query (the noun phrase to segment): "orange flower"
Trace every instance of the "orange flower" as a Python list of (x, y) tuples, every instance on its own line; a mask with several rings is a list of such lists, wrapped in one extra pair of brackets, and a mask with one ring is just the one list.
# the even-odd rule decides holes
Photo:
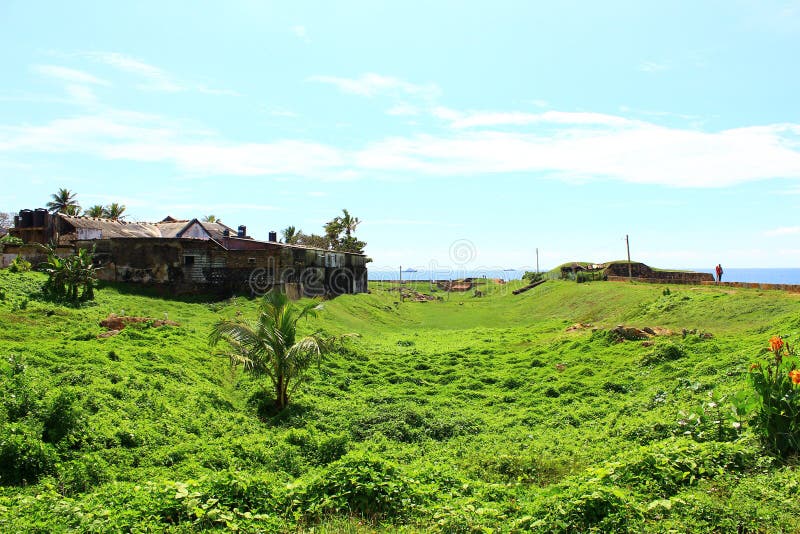
[(777, 354), (784, 345), (784, 342), (780, 336), (774, 336), (769, 340), (770, 348), (773, 352)]
[(761, 365), (758, 363), (752, 363), (750, 366), (750, 371), (753, 371), (761, 368)]
[(789, 376), (794, 384), (800, 384), (800, 370), (795, 369), (789, 372)]

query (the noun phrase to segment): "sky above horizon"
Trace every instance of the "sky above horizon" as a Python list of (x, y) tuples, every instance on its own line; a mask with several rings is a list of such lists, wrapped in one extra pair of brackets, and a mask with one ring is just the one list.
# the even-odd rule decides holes
[(0, 4), (0, 212), (41, 207), (60, 186), (76, 192), (81, 205), (125, 203), (130, 219), (147, 221), (215, 215), (231, 226), (247, 225), (249, 234), (261, 239), (290, 225), (316, 233), (345, 207), (363, 221), (357, 232), (378, 271), (397, 267), (522, 268), (535, 266), (537, 247), (542, 269), (575, 260), (600, 262), (625, 258), (625, 234), (630, 235), (632, 259), (660, 267), (790, 267), (800, 265), (800, 222), (795, 214), (800, 202), (800, 75), (795, 56), (800, 49), (800, 1), (611, 2), (456, 1), (218, 2), (41, 2), (5, 0)]

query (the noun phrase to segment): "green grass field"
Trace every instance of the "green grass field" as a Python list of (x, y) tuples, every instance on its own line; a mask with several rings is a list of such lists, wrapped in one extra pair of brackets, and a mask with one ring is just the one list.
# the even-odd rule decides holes
[[(523, 282), (481, 287), (485, 294), (432, 292), (443, 300), (404, 303), (390, 284), (372, 284), (371, 294), (345, 296), (326, 302), (321, 318), (301, 324), (304, 332), (359, 333), (360, 337), (315, 368), (283, 414), (268, 416), (269, 391), (207, 346), (210, 327), (219, 317), (254, 316), (257, 302), (242, 297), (218, 303), (184, 302), (137, 294), (122, 286), (100, 288), (95, 303), (76, 310), (37, 298), (43, 276), (0, 272), (0, 378), (4, 395), (0, 415), (0, 532), (200, 531), (204, 530), (352, 532), (384, 531), (501, 532), (513, 531), (800, 532), (800, 478), (793, 462), (783, 463), (764, 453), (744, 418), (732, 413), (730, 400), (747, 389), (748, 364), (763, 356), (769, 336), (780, 333), (792, 343), (800, 337), (800, 295), (709, 287), (670, 286), (601, 282), (579, 284), (554, 280), (516, 297), (510, 293)], [(99, 321), (113, 313), (177, 321), (179, 326), (130, 325), (117, 336), (99, 340)], [(619, 324), (672, 330), (647, 341), (618, 341), (608, 330)], [(416, 291), (431, 293), (427, 284), (417, 284)], [(567, 331), (574, 324), (593, 325)]]

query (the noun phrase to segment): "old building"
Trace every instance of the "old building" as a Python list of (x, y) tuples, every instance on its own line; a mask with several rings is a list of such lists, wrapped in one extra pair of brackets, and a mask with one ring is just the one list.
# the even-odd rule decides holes
[(55, 214), (40, 210), (21, 210), (15, 218), (15, 226), (10, 232), (27, 243), (56, 244), (63, 249), (89, 248), (94, 250), (100, 280), (160, 285), (177, 292), (210, 290), (214, 291), (262, 293), (273, 288), (279, 289), (294, 297), (367, 292), (367, 258), (363, 255), (279, 243), (275, 232), (270, 232), (268, 241), (256, 240), (247, 235), (246, 227), (240, 226), (235, 230), (219, 222), (204, 222), (197, 219), (181, 220), (168, 217), (157, 223), (130, 222)]

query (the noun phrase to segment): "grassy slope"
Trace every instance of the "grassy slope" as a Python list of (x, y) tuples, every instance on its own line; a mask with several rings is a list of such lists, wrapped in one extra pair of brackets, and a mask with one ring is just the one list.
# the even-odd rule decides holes
[[(550, 282), (516, 297), (509, 292), (521, 283), (487, 287), (487, 297), (436, 292), (443, 302), (398, 303), (398, 293), (376, 284), (371, 295), (344, 296), (327, 303), (322, 319), (302, 327), (362, 334), (348, 352), (327, 360), (295, 396), (292, 408), (278, 419), (258, 419), (259, 384), (230, 370), (223, 357), (212, 356), (205, 342), (209, 327), (219, 316), (253, 315), (256, 303), (243, 299), (221, 304), (186, 303), (100, 290), (96, 306), (75, 310), (32, 299), (18, 309), (41, 278), (0, 272), (1, 355), (24, 354), (27, 371), (12, 377), (11, 362), (3, 366), (4, 391), (32, 392), (27, 412), (7, 395), (1, 415), (6, 443), (15, 432), (38, 438), (61, 390), (73, 391), (80, 414), (71, 437), (49, 446), (57, 456), (35, 484), (0, 488), (0, 529), (74, 529), (143, 528), (185, 530), (235, 524), (245, 529), (294, 528), (313, 520), (308, 511), (317, 508), (329, 530), (357, 530), (358, 521), (328, 511), (317, 497), (335, 494), (337, 476), (353, 462), (389, 471), (386, 480), (398, 480), (397, 499), (387, 497), (383, 522), (412, 528), (465, 531), (482, 526), (528, 529), (589, 528), (702, 530), (756, 525), (769, 531), (791, 530), (800, 508), (794, 495), (800, 483), (794, 471), (757, 460), (759, 449), (751, 440), (719, 444), (748, 459), (719, 465), (710, 460), (708, 472), (695, 473), (683, 464), (725, 456), (711, 445), (683, 439), (682, 412), (744, 388), (744, 371), (771, 333), (798, 338), (800, 298), (785, 293), (679, 287), (666, 297), (658, 285)], [(566, 327), (579, 322), (606, 328), (618, 324), (712, 331), (714, 338), (659, 339), (653, 348), (638, 342), (613, 343), (588, 329), (566, 333)], [(119, 312), (176, 320), (181, 327), (131, 328), (111, 339), (97, 339), (100, 318)], [(644, 363), (666, 343), (682, 346), (681, 358), (664, 363)], [(690, 473), (684, 483), (666, 482), (658, 461)], [(175, 482), (188, 484), (199, 504), (187, 504)], [(203, 505), (221, 511), (215, 519), (191, 511)]]

